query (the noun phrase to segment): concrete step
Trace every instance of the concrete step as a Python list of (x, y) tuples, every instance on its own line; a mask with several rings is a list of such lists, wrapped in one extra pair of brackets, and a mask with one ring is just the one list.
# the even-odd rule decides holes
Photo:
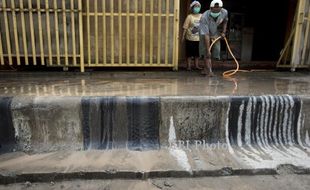
[(132, 97), (119, 96), (109, 97), (55, 97), (51, 96), (41, 97), (0, 97), (0, 142), (1, 146), (0, 163), (0, 170), (3, 182), (10, 181), (36, 178), (38, 181), (41, 175), (47, 175), (49, 180), (54, 174), (59, 178), (77, 178), (81, 175), (93, 176), (97, 174), (103, 178), (113, 178), (116, 171), (116, 178), (128, 177), (133, 178), (186, 176), (190, 177), (214, 175), (268, 174), (277, 174), (279, 166), (285, 164), (284, 171), (288, 163), (288, 170), (294, 173), (308, 173), (310, 166), (310, 142), (309, 138), (310, 122), (310, 98), (305, 96), (273, 95), (264, 96), (176, 96), (146, 97), (142, 96)]
[(36, 183), (27, 182), (4, 185), (0, 186), (0, 190), (25, 190), (23, 189), (40, 190), (79, 189), (95, 190), (102, 189), (115, 190), (126, 189), (157, 190), (161, 189), (166, 190), (172, 189), (183, 190), (196, 190), (201, 189), (206, 190), (254, 190), (279, 190), (277, 189), (286, 190), (308, 190), (310, 186), (310, 175), (298, 175), (267, 175), (245, 176), (236, 176), (214, 177), (183, 178), (166, 178), (142, 180), (124, 180), (120, 179), (104, 180), (84, 180), (86, 179), (62, 181), (58, 182), (53, 181)]
[(298, 145), (305, 149), (309, 150), (310, 112), (310, 98), (303, 96), (292, 96), (286, 95), (280, 96), (270, 95), (268, 96), (189, 96), (153, 97), (123, 97), (119, 96), (111, 97), (55, 97), (51, 96), (45, 97), (0, 97), (0, 151), (4, 152), (21, 151), (32, 153), (49, 152), (61, 150), (79, 150), (127, 148), (131, 150), (141, 150), (158, 149), (163, 146), (167, 146), (175, 141), (181, 141), (193, 144), (198, 143), (224, 143), (241, 147), (252, 145), (257, 145), (263, 149), (268, 148), (272, 145), (284, 147), (290, 145)]
[(60, 181), (82, 179), (139, 179), (170, 178), (214, 177), (225, 176), (238, 176), (269, 175), (298, 174), (309, 175), (310, 169), (306, 167), (289, 164), (280, 164), (273, 167), (268, 166), (264, 167), (254, 167), (241, 162), (227, 150), (219, 148), (215, 149), (211, 148), (202, 150), (195, 147), (191, 147), (184, 150), (170, 147), (159, 150), (145, 151), (133, 151), (122, 149), (104, 151), (100, 150), (78, 151), (59, 151), (51, 153), (37, 154), (30, 155), (20, 152), (2, 154), (0, 157), (0, 184), (5, 184), (21, 182), (43, 182)]

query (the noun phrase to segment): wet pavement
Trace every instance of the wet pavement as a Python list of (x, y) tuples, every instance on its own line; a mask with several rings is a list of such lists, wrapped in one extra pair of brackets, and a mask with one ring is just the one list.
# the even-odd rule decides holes
[[(109, 179), (138, 179), (151, 180), (153, 174), (156, 178), (171, 177), (176, 189), (205, 188), (208, 183), (194, 181), (192, 177), (214, 176), (219, 182), (206, 189), (244, 189), (262, 179), (255, 187), (261, 187), (265, 179), (269, 185), (276, 183), (275, 189), (282, 188), (283, 181), (276, 181), (284, 175), (307, 174), (303, 177), (295, 177), (296, 183), (286, 189), (309, 189), (309, 151), (310, 146), (309, 125), (310, 101), (309, 97), (310, 77), (309, 72), (278, 72), (270, 71), (240, 72), (232, 78), (223, 78), (221, 72), (217, 72), (215, 77), (210, 78), (201, 76), (198, 71), (188, 72), (181, 71), (177, 72), (158, 71), (154, 72), (91, 72), (87, 73), (69, 72), (0, 72), (0, 129), (4, 129), (0, 134), (0, 144), (7, 146), (10, 151), (0, 155), (0, 184), (22, 182), (8, 186), (0, 186), (0, 188), (24, 188), (24, 184), (29, 185), (26, 181), (43, 182), (48, 183), (57, 180), (57, 184), (64, 180)], [(141, 151), (122, 149), (89, 150), (92, 140), (103, 134), (107, 136), (99, 143), (112, 142), (126, 142), (118, 139), (135, 140), (155, 139), (160, 149)], [(187, 142), (188, 139), (211, 147), (216, 143), (223, 146), (210, 149), (187, 149), (182, 146), (163, 146), (176, 142)], [(234, 179), (228, 180), (229, 186), (222, 187), (224, 175)], [(140, 189), (163, 185), (153, 181)], [(239, 178), (244, 176), (248, 178), (241, 184)], [(187, 180), (176, 179), (175, 177), (186, 177)], [(187, 186), (181, 184), (193, 181)], [(148, 96), (169, 96), (167, 97), (150, 97)], [(41, 190), (46, 187), (36, 186)], [(87, 188), (80, 184), (81, 189)], [(254, 179), (248, 179), (251, 174)], [(201, 183), (197, 188), (195, 183)]]
[(160, 71), (152, 72), (143, 72), (93, 72), (87, 73), (65, 72), (17, 72), (13, 73), (5, 72), (0, 73), (0, 95), (3, 96), (250, 96), (256, 96), (269, 94), (278, 95), (288, 94), (289, 95), (308, 95), (310, 92), (310, 77), (309, 72), (283, 72), (267, 71), (245, 72), (240, 72), (231, 78), (223, 78), (221, 72), (217, 72), (215, 77), (210, 78), (201, 76), (198, 71), (187, 72), (183, 71), (175, 72)]
[(161, 189), (168, 190), (190, 190), (188, 189), (197, 190), (267, 190), (265, 189), (276, 190), (280, 189), (283, 190), (308, 190), (310, 185), (310, 175), (285, 175), (273, 176), (231, 176), (216, 178), (212, 177), (206, 178), (167, 178), (143, 180), (78, 180), (59, 182), (52, 181), (47, 183), (32, 183), (28, 181), (23, 183), (19, 183), (0, 186), (0, 190), (21, 190), (25, 189), (30, 190), (57, 190), (61, 189), (65, 190), (69, 189), (110, 190), (128, 189), (143, 190), (147, 189), (150, 190), (157, 190)]

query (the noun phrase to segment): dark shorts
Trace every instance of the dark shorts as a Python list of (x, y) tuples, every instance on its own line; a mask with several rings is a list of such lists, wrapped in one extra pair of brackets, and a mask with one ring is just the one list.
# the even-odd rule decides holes
[(186, 56), (189, 57), (199, 57), (199, 41), (192, 41), (186, 40)]

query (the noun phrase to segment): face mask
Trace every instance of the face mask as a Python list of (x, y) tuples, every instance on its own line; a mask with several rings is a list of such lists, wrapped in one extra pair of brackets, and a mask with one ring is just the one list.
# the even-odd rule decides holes
[(220, 12), (216, 13), (211, 12), (210, 15), (214, 18), (218, 17), (221, 13)]
[(200, 11), (200, 7), (194, 7), (193, 9), (193, 13), (196, 14), (198, 14)]

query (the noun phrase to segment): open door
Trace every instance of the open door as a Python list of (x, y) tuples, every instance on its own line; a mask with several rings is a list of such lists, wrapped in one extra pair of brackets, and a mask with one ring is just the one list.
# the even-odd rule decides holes
[(299, 1), (296, 23), (295, 35), (292, 53), (291, 66), (292, 71), (293, 71), (297, 68), (309, 68), (310, 64), (310, 43), (309, 39), (310, 25), (310, 14), (309, 16), (310, 8), (310, 0), (301, 0)]
[(291, 33), (283, 50), (277, 64), (277, 68), (291, 68), (292, 71), (295, 71), (296, 68), (310, 68), (310, 40), (309, 36), (310, 30), (310, 14), (309, 16), (310, 8), (310, 0), (299, 0), (296, 10), (295, 16)]

